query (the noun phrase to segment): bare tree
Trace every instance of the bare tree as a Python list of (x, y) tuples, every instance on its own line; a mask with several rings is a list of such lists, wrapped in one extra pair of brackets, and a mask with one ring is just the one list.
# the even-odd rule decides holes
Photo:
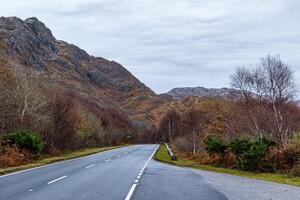
[(275, 133), (277, 137), (281, 146), (285, 148), (288, 141), (288, 136), (290, 129), (287, 123), (286, 123), (288, 119), (283, 115), (286, 103), (290, 102), (294, 97), (296, 92), (294, 80), (293, 76), (293, 72), (289, 66), (281, 61), (279, 55), (273, 56), (268, 56), (262, 60), (259, 66), (262, 70), (261, 77), (264, 81), (262, 84), (263, 95), (266, 101), (270, 103), (272, 107), (274, 117), (273, 124), (275, 128)]
[(193, 108), (187, 112), (184, 117), (184, 123), (186, 126), (186, 128), (191, 134), (192, 139), (193, 143), (193, 153), (195, 156), (197, 149), (197, 147), (202, 138), (205, 129), (208, 124), (208, 119), (206, 119), (205, 113), (201, 112), (201, 111), (194, 108)]
[(257, 131), (261, 135), (262, 131), (259, 125), (258, 120), (253, 111), (254, 105), (250, 102), (259, 102), (259, 106), (271, 107), (272, 117), (269, 119), (272, 124), (271, 129), (272, 133), (277, 139), (281, 147), (285, 148), (288, 141), (289, 135), (291, 130), (288, 124), (289, 116), (283, 114), (287, 103), (294, 99), (293, 98), (296, 92), (293, 77), (293, 72), (289, 66), (281, 61), (279, 55), (273, 56), (269, 55), (265, 58), (262, 58), (261, 61), (255, 69), (251, 71), (243, 67), (236, 70), (235, 74), (231, 77), (232, 87), (238, 89), (244, 100), (247, 108), (248, 113)]
[(44, 113), (45, 108), (50, 104), (49, 99), (45, 94), (45, 90), (41, 79), (37, 76), (33, 76), (35, 77), (25, 77), (18, 79), (16, 79), (16, 87), (13, 93), (12, 94), (14, 99), (13, 103), (17, 109), (17, 114), (18, 114), (17, 118), (19, 121), (21, 126), (25, 125), (24, 124), (24, 120), (26, 116), (30, 116), (32, 119), (34, 123), (38, 123), (40, 121), (44, 119), (41, 119), (45, 116)]
[(178, 136), (181, 135), (181, 118), (180, 114), (176, 111), (175, 110), (171, 110), (167, 112), (162, 119), (160, 125), (160, 132), (162, 132), (162, 135), (166, 135), (167, 136), (167, 140), (172, 143), (173, 142), (173, 138)]
[(243, 103), (246, 109), (248, 115), (255, 129), (255, 133), (259, 135), (260, 136), (262, 136), (262, 131), (259, 125), (258, 120), (254, 112), (255, 112), (254, 105), (253, 105), (255, 101), (253, 101), (255, 91), (253, 87), (255, 75), (256, 76), (258, 75), (256, 74), (258, 71), (254, 73), (242, 66), (243, 67), (237, 67), (234, 75), (231, 76), (231, 86), (239, 91), (240, 97), (244, 100)]

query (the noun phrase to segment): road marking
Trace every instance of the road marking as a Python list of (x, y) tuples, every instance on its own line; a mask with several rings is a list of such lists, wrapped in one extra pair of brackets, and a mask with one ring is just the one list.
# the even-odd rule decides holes
[(143, 175), (141, 174), (143, 173), (139, 173), (139, 176)]
[[(137, 183), (140, 181), (137, 179), (141, 178), (141, 175), (139, 175), (130, 189), (125, 199), (126, 200), (130, 200), (137, 185)], [(145, 169), (154, 155), (157, 150), (158, 150), (159, 146), (159, 144), (148, 159), (140, 172), (141, 173), (143, 173)]]
[(117, 155), (117, 158), (121, 157), (121, 155)]
[(108, 162), (112, 159), (108, 159), (106, 160), (104, 161), (107, 162)]
[(35, 191), (32, 189), (27, 190), (30, 192), (31, 192)]
[(67, 177), (66, 175), (61, 177), (60, 177), (47, 183), (48, 185), (63, 179)]
[[(3, 175), (0, 175), (0, 179), (1, 178), (14, 175), (30, 171), (38, 169), (47, 167), (60, 164), (70, 162), (72, 161), (86, 159), (87, 157), (91, 157), (97, 154), (100, 154), (104, 152), (99, 152), (97, 153), (77, 158), (75, 158), (67, 160), (57, 162), (50, 164), (45, 165), (31, 168), (15, 172)], [(113, 151), (120, 148), (115, 148), (117, 149), (112, 149), (106, 151)], [(124, 148), (123, 146), (122, 148)]]
[(130, 200), (131, 197), (137, 185), (138, 184), (133, 184), (130, 190), (125, 199), (126, 200)]
[(128, 152), (126, 152), (122, 155), (124, 155), (128, 154)]
[(90, 165), (86, 167), (87, 169), (95, 166), (95, 164), (91, 164), (93, 165)]

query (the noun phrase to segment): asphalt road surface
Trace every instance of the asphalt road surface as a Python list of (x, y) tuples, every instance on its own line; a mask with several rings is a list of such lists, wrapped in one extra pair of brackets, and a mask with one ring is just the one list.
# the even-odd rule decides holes
[[(5, 176), (0, 176), (0, 200), (7, 200), (17, 199), (24, 200), (111, 200), (168, 200), (216, 200), (237, 199), (242, 200), (248, 198), (247, 192), (254, 192), (252, 191), (245, 191), (244, 197), (238, 194), (234, 195), (230, 193), (244, 193), (244, 191), (230, 190), (220, 186), (226, 185), (231, 176), (228, 177), (221, 174), (171, 166), (155, 161), (151, 159), (158, 145), (137, 145), (108, 151), (72, 160), (23, 171)], [(285, 194), (284, 199), (296, 199), (300, 196), (299, 187), (286, 186), (278, 184), (278, 188), (284, 188)], [(279, 199), (271, 195), (257, 196), (253, 199)], [(275, 184), (267, 182), (259, 186), (261, 190), (262, 185), (272, 188), (269, 184)], [(230, 187), (235, 187), (233, 178)], [(238, 181), (245, 179), (237, 177)], [(241, 185), (241, 181), (236, 183)], [(247, 179), (243, 181), (247, 183)]]

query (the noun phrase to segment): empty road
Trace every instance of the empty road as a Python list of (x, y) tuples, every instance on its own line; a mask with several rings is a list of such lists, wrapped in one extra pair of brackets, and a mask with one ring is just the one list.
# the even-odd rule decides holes
[[(17, 199), (24, 200), (119, 200), (160, 200), (158, 199), (167, 200), (215, 200), (238, 199), (242, 200), (243, 196), (234, 193), (244, 193), (245, 199), (249, 196), (246, 191), (229, 190), (220, 183), (233, 187), (236, 180), (232, 179), (230, 184), (225, 182), (234, 176), (226, 176), (214, 173), (177, 167), (172, 166), (155, 161), (151, 159), (158, 145), (137, 145), (108, 151), (76, 159), (45, 166), (4, 176), (0, 176), (0, 200), (7, 200)], [(286, 186), (284, 199), (297, 199), (299, 187)], [(278, 188), (284, 187), (277, 183)], [(268, 199), (278, 199), (276, 198), (265, 198)], [(245, 179), (245, 184), (249, 179)], [(258, 194), (256, 199), (260, 199)], [(237, 178), (239, 182), (242, 179)], [(275, 184), (266, 182), (267, 184)]]

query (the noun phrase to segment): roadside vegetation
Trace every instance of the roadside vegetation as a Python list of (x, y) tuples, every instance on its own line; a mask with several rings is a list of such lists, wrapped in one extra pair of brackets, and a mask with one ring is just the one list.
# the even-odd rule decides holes
[[(212, 167), (220, 167), (225, 171), (250, 175), (253, 177), (267, 176), (266, 180), (284, 178), (276, 182), (288, 182), (288, 180), (300, 180), (297, 178), (293, 179), (289, 177), (300, 177), (300, 108), (298, 103), (294, 99), (296, 92), (296, 87), (294, 82), (293, 73), (289, 66), (280, 60), (279, 56), (267, 56), (258, 63), (256, 68), (238, 67), (231, 77), (231, 83), (235, 91), (226, 98), (202, 98), (198, 102), (191, 105), (189, 110), (177, 110), (175, 107), (165, 114), (160, 123), (158, 129), (153, 129), (143, 136), (146, 142), (169, 142), (181, 159), (173, 163), (185, 165), (188, 163), (195, 166), (206, 166), (210, 169), (221, 169)], [(239, 170), (248, 171), (244, 173), (235, 170)], [(257, 174), (260, 172), (268, 173), (266, 174)]]
[(292, 176), (288, 174), (282, 173), (271, 173), (255, 172), (245, 171), (237, 169), (233, 169), (222, 167), (218, 167), (211, 165), (207, 165), (201, 164), (197, 160), (191, 159), (186, 158), (185, 155), (184, 155), (177, 152), (176, 151), (177, 161), (171, 160), (170, 156), (169, 156), (165, 146), (164, 144), (161, 144), (158, 150), (155, 155), (155, 159), (159, 161), (163, 162), (177, 166), (183, 167), (187, 167), (204, 170), (220, 173), (224, 173), (229, 174), (251, 178), (262, 180), (275, 182), (279, 183), (292, 185), (296, 186), (300, 186), (300, 177)]
[[(41, 77), (38, 74), (29, 76), (17, 76), (14, 72), (11, 67), (7, 67), (5, 60), (0, 60), (0, 169), (29, 164), (39, 162), (44, 163), (43, 159), (44, 155), (58, 157), (63, 156), (65, 152), (76, 151), (83, 149), (96, 148), (108, 146), (115, 146), (128, 143), (128, 135), (132, 135), (134, 131), (127, 117), (121, 115), (113, 109), (106, 110), (97, 108), (98, 105), (92, 105), (87, 102), (84, 103), (80, 102), (80, 98), (69, 92), (48, 83)], [(119, 123), (112, 123), (116, 121)]]

